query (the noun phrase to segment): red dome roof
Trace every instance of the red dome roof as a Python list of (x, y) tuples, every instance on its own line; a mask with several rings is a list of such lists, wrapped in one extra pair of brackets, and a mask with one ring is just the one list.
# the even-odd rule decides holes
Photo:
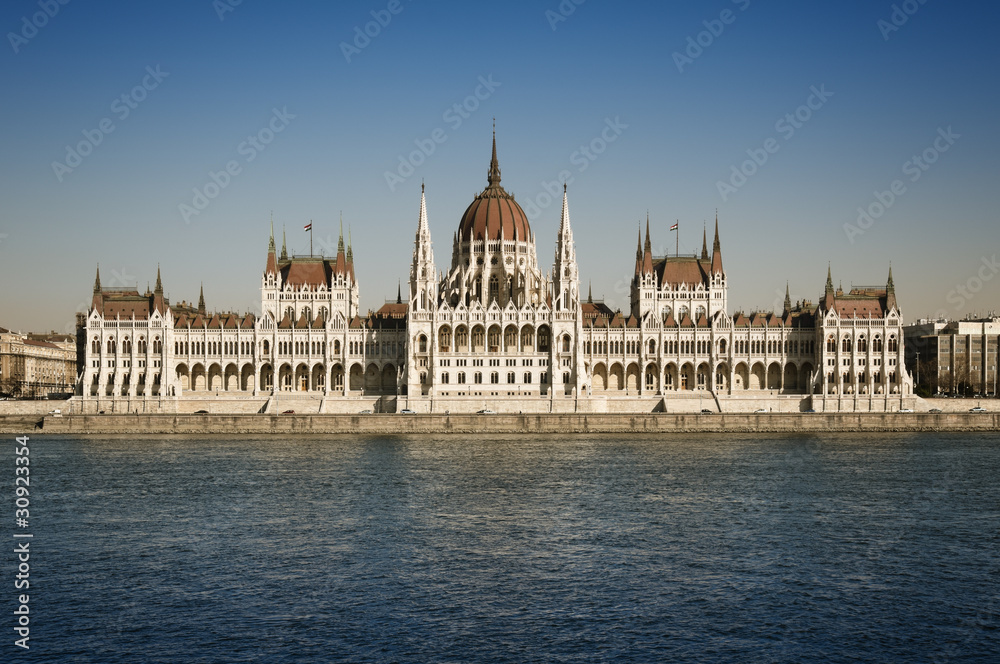
[(475, 198), (464, 214), (460, 224), (459, 237), (460, 241), (497, 240), (502, 236), (508, 240), (528, 241), (531, 236), (530, 226), (526, 215), (518, 203), (500, 185), (500, 173), (496, 153), (496, 144), (494, 135), (493, 146), (493, 154), (489, 172), (487, 188)]

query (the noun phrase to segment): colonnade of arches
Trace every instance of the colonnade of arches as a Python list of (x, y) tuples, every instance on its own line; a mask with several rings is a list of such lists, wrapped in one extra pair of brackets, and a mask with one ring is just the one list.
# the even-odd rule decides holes
[(594, 365), (591, 375), (591, 388), (593, 393), (606, 392), (650, 393), (654, 394), (674, 391), (707, 390), (724, 393), (752, 390), (772, 390), (779, 393), (806, 394), (813, 391), (810, 387), (814, 367), (809, 361), (799, 365), (795, 363), (780, 364), (774, 361), (767, 367), (761, 362), (752, 363), (738, 362), (731, 370), (728, 363), (723, 362), (711, 367), (708, 362), (667, 363), (661, 370), (657, 363), (648, 363), (643, 370), (638, 363), (599, 362)]
[[(530, 324), (519, 325), (509, 324), (503, 326), (495, 323), (490, 325), (476, 324), (471, 326), (460, 324), (453, 326), (446, 324), (439, 327), (437, 331), (437, 352), (472, 353), (542, 353), (549, 352), (553, 343), (551, 331), (548, 325), (535, 326)], [(426, 335), (420, 333), (415, 340), (418, 353), (426, 353), (430, 343)], [(571, 340), (569, 334), (557, 341), (564, 346), (564, 352), (569, 352)]]
[(176, 366), (176, 378), (179, 388), (184, 392), (252, 392), (256, 389), (263, 392), (269, 392), (275, 389), (276, 384), (281, 391), (302, 392), (346, 391), (370, 394), (396, 394), (399, 382), (396, 364), (390, 363), (370, 363), (365, 367), (359, 363), (353, 363), (348, 371), (340, 362), (328, 367), (322, 363), (312, 364), (298, 363), (294, 366), (287, 362), (278, 364), (277, 373), (272, 363), (265, 363), (258, 368), (248, 362), (240, 368), (233, 362), (224, 367), (218, 363), (212, 363), (207, 367), (201, 363), (196, 363), (190, 367), (182, 362)]

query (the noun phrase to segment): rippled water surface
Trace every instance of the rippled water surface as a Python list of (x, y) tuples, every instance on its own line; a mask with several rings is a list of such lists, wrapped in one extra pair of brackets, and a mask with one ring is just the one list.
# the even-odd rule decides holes
[[(1000, 662), (1000, 436), (921, 434), (846, 436), (509, 437), (99, 438), (32, 437), (31, 652), (14, 654), (22, 661), (83, 662), (808, 662), (861, 661)], [(13, 607), (12, 583), (4, 582), (3, 606)], [(14, 557), (8, 553), (2, 562), (12, 578)], [(6, 454), (6, 467), (13, 478), (13, 454)]]

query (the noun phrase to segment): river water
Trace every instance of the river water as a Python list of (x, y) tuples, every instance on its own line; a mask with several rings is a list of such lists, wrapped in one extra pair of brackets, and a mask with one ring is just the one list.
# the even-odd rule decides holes
[[(31, 650), (4, 644), (4, 661), (103, 662), (998, 662), (1000, 657), (1000, 436), (973, 434), (826, 435), (418, 437), (31, 437)], [(4, 606), (15, 607), (16, 593), (6, 580)], [(14, 476), (13, 435), (4, 467)], [(16, 562), (10, 552), (2, 560), (11, 580)]]

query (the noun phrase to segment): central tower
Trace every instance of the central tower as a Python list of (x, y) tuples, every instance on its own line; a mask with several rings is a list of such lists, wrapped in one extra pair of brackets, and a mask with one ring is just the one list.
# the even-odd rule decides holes
[(519, 308), (526, 304), (537, 306), (544, 301), (547, 289), (543, 275), (538, 268), (534, 236), (526, 215), (513, 196), (502, 187), (496, 147), (496, 138), (494, 129), (492, 154), (487, 187), (477, 195), (465, 212), (454, 236), (451, 268), (441, 285), (442, 300), (453, 307), (462, 304), (470, 307), (475, 301), (487, 308), (495, 301), (502, 309), (510, 302)]

